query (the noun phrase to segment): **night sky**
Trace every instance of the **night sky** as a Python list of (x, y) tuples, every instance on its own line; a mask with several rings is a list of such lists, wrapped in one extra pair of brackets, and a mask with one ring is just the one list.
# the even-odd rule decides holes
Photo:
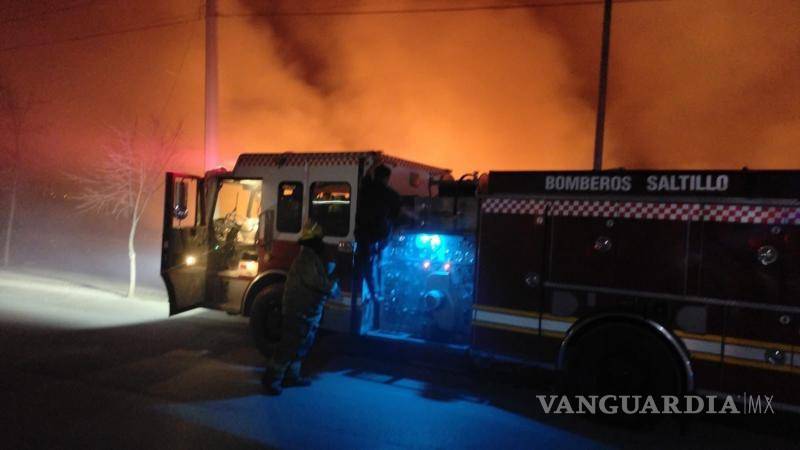
[[(593, 143), (601, 5), (437, 13), (340, 16), (253, 16), (261, 12), (366, 10), (463, 5), (509, 4), (515, 2), (453, 1), (271, 2), (220, 0), (220, 162), (228, 165), (243, 151), (373, 148), (454, 168), (456, 172), (511, 168), (589, 168)], [(790, 0), (621, 1), (614, 9), (608, 110), (608, 166), (678, 168), (792, 167), (797, 163), (800, 120), (800, 3)], [(48, 148), (46, 152), (90, 158), (106, 135), (104, 128), (151, 116), (184, 122), (188, 166), (200, 162), (190, 154), (202, 148), (203, 26), (199, 1), (4, 1), (0, 75), (19, 91), (31, 91), (47, 102), (40, 111), (43, 130), (29, 146)], [(81, 39), (87, 35), (158, 25), (148, 30)]]

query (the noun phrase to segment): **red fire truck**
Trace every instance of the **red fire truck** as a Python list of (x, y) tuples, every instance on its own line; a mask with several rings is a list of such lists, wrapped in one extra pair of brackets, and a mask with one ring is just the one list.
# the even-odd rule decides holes
[[(486, 360), (506, 360), (561, 370), (567, 386), (580, 392), (738, 393), (774, 395), (774, 404), (793, 409), (800, 404), (800, 303), (800, 171), (646, 171), (496, 172), (454, 180), (449, 171), (371, 151), (342, 153), (241, 154), (233, 171), (213, 170), (204, 177), (167, 173), (162, 272), (169, 293), (171, 315), (201, 306), (249, 316), (255, 343), (267, 355), (280, 337), (280, 301), (285, 274), (298, 249), (297, 238), (303, 222), (309, 218), (323, 224), (328, 255), (336, 261), (343, 294), (326, 304), (322, 328), (376, 338), (436, 344)], [(379, 163), (393, 168), (390, 183), (421, 220), (397, 226), (383, 251), (379, 269), (381, 302), (363, 302), (353, 269), (353, 228), (361, 179)]]

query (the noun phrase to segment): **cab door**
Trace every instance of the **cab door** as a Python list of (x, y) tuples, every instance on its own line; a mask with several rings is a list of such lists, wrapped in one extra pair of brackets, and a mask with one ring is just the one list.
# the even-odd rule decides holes
[(195, 176), (173, 173), (166, 173), (163, 232), (162, 241), (161, 274), (168, 292), (171, 316), (201, 306), (206, 300), (206, 289), (208, 242), (207, 227), (204, 217), (203, 179)]

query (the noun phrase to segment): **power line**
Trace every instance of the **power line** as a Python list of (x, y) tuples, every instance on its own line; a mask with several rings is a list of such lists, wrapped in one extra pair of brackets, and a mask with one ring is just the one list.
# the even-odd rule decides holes
[(98, 0), (87, 0), (89, 1), (78, 2), (67, 6), (59, 7), (61, 8), (50, 9), (26, 15), (11, 17), (0, 21), (0, 25), (17, 22), (25, 21), (38, 18), (69, 11), (87, 6), (89, 6)]
[[(299, 17), (332, 16), (387, 15), (464, 12), (479, 11), (506, 10), (596, 5), (602, 4), (604, 0), (575, 0), (559, 2), (531, 2), (507, 4), (439, 7), (407, 8), (401, 9), (367, 9), (300, 11), (279, 10), (268, 12), (244, 13), (218, 13), (216, 17), (227, 18), (268, 17)], [(110, 30), (48, 41), (14, 45), (0, 48), (0, 52), (49, 46), (135, 32), (168, 27), (202, 20), (202, 16), (198, 15), (179, 17), (172, 20), (146, 25), (115, 30)], [(617, 3), (667, 2), (672, 0), (613, 0)], [(92, 3), (88, 1), (61, 8), (62, 12)], [(60, 11), (52, 10), (46, 14), (53, 14)], [(30, 15), (24, 19), (32, 18), (38, 15)]]
[[(372, 15), (390, 15), (465, 12), (545, 8), (576, 6), (603, 5), (603, 0), (577, 0), (561, 2), (531, 2), (507, 4), (437, 7), (400, 8), (394, 9), (361, 9), (339, 10), (300, 10), (294, 11), (282, 10), (248, 13), (218, 13), (216, 17), (227, 18), (270, 17), (349, 16)], [(614, 0), (614, 3), (666, 2), (671, 0)]]
[(11, 51), (23, 49), (50, 46), (58, 44), (74, 42), (116, 35), (148, 30), (169, 27), (201, 20), (199, 16), (194, 15), (190, 17), (177, 18), (172, 20), (146, 25), (106, 31), (76, 36), (68, 38), (48, 41), (15, 45), (14, 46), (0, 47), (0, 52)]
[(173, 81), (167, 96), (164, 103), (161, 108), (159, 115), (160, 118), (163, 117), (165, 111), (174, 93), (179, 77), (182, 72), (184, 67), (195, 35), (196, 30), (193, 26), (188, 37), (186, 44), (177, 73), (174, 76)]

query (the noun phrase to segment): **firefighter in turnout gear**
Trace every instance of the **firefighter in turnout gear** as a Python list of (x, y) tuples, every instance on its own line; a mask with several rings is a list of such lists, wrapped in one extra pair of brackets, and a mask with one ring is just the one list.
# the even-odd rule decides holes
[(335, 293), (338, 287), (332, 276), (334, 264), (325, 265), (322, 256), (324, 247), (323, 240), (323, 231), (319, 224), (311, 222), (305, 225), (298, 242), (301, 248), (287, 275), (282, 302), (282, 312), (283, 318), (280, 341), (273, 357), (268, 363), (262, 382), (267, 393), (271, 395), (279, 395), (284, 387), (310, 385), (310, 380), (300, 375), (301, 364), (313, 344), (323, 311), (324, 302)]

